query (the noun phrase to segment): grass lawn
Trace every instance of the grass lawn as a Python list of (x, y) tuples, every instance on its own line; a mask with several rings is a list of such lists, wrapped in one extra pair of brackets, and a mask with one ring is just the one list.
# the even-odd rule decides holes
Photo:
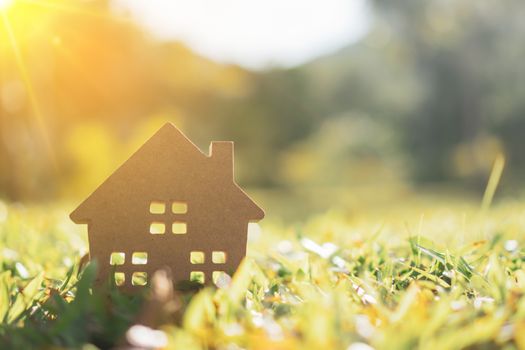
[(73, 205), (29, 206), (0, 203), (0, 349), (64, 348), (103, 349), (119, 346), (125, 347), (192, 349), (339, 349), (358, 350), (381, 349), (494, 349), (525, 349), (525, 272), (522, 267), (525, 256), (525, 202), (505, 200), (484, 211), (477, 204), (468, 201), (427, 198), (413, 200), (400, 197), (395, 203), (377, 208), (359, 203), (285, 223), (276, 214), (270, 215), (258, 226), (250, 226), (248, 256), (231, 280), (223, 278), (215, 286), (202, 289), (191, 283), (182, 291), (172, 291), (167, 274), (157, 274), (150, 293), (129, 297), (109, 288), (102, 291), (91, 291), (96, 265), (80, 263), (87, 250), (86, 229), (70, 222), (67, 215)]

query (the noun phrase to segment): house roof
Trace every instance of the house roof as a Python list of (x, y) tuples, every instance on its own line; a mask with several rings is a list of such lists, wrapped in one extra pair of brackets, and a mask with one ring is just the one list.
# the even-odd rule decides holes
[[(70, 214), (70, 218), (77, 223), (87, 223), (93, 219), (111, 203), (123, 197), (130, 191), (136, 191), (138, 186), (147, 196), (147, 191), (163, 193), (168, 183), (171, 191), (174, 187), (180, 189), (180, 193), (191, 193), (191, 186), (200, 186), (199, 190), (207, 192), (216, 197), (220, 195), (223, 201), (228, 201), (233, 207), (241, 209), (234, 211), (240, 216), (250, 221), (258, 221), (264, 217), (264, 212), (235, 182), (233, 176), (233, 142), (212, 142), (211, 152), (209, 156), (205, 154), (171, 123), (167, 123), (159, 130), (121, 166), (112, 174)], [(195, 182), (184, 185), (184, 178)]]

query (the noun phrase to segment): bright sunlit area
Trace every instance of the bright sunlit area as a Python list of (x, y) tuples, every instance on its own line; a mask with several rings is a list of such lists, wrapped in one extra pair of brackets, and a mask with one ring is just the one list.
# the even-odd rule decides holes
[(165, 40), (180, 40), (197, 52), (213, 59), (259, 69), (274, 66), (293, 66), (334, 51), (352, 43), (363, 37), (367, 30), (369, 21), (366, 0), (290, 0), (286, 1), (272, 0), (263, 1), (257, 0), (194, 1), (178, 0), (117, 0), (114, 5), (118, 12), (127, 10), (156, 37)]
[(13, 0), (0, 0), (0, 10), (3, 10), (10, 6), (12, 4)]

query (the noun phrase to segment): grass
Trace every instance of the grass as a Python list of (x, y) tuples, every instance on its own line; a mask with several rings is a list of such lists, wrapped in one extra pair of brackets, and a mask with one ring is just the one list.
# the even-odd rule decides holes
[(381, 349), (525, 349), (525, 272), (522, 265), (525, 258), (525, 202), (506, 200), (487, 210), (467, 202), (427, 199), (408, 199), (380, 209), (355, 206), (312, 216), (299, 224), (283, 225), (270, 215), (261, 228), (251, 227), (249, 238), (249, 255), (231, 280), (223, 279), (216, 286), (200, 289), (193, 284), (181, 292), (172, 290), (169, 275), (158, 273), (150, 292), (132, 297), (126, 296), (113, 289), (91, 290), (96, 264), (82, 265), (81, 259), (87, 251), (85, 228), (73, 225), (66, 216), (68, 206), (47, 207), (0, 204), (0, 349), (56, 348), (101, 349), (116, 347), (195, 349), (339, 349), (358, 350)]

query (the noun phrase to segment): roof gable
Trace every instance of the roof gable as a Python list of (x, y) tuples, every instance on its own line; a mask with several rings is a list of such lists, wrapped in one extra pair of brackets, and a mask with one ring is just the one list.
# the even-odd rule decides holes
[(170, 191), (176, 189), (181, 193), (191, 193), (191, 186), (199, 186), (200, 196), (204, 196), (206, 191), (216, 191), (235, 207), (239, 216), (255, 221), (264, 218), (264, 213), (233, 180), (233, 143), (224, 142), (212, 143), (213, 149), (208, 157), (180, 131), (172, 123), (167, 123), (152, 136), (152, 137), (111, 175), (71, 213), (70, 218), (77, 223), (87, 223), (109, 208), (111, 202), (121, 199), (124, 194), (133, 191), (139, 191), (145, 195), (165, 191), (168, 185)]

